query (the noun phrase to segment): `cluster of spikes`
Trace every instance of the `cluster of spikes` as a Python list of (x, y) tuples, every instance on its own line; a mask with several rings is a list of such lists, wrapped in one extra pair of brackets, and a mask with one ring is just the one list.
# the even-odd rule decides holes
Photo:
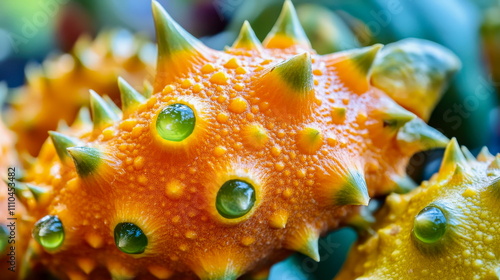
[(485, 146), (476, 158), (465, 146), (460, 147), (454, 138), (446, 148), (439, 172), (428, 181), (424, 181), (420, 187), (405, 195), (391, 194), (383, 207), (376, 215), (377, 221), (372, 227), (373, 233), (355, 245), (343, 269), (335, 279), (445, 279), (496, 279), (500, 278), (498, 251), (500, 247), (498, 232), (499, 217), (497, 204), (499, 199), (500, 165), (500, 154), (493, 157)]
[(10, 106), (5, 114), (9, 116), (7, 125), (17, 136), (16, 148), (28, 164), (31, 156), (37, 156), (41, 146), (48, 136), (47, 131), (65, 127), (69, 123), (73, 122), (80, 107), (89, 105), (88, 90), (92, 89), (106, 95), (106, 98), (120, 105), (119, 91), (116, 85), (117, 76), (122, 76), (135, 86), (144, 86), (144, 91), (152, 92), (152, 86), (149, 82), (154, 77), (155, 53), (155, 46), (140, 36), (135, 36), (124, 30), (108, 30), (100, 33), (93, 42), (88, 36), (82, 36), (76, 43), (71, 53), (61, 54), (54, 54), (45, 60), (41, 65), (34, 63), (28, 64), (25, 71), (27, 79), (25, 86), (13, 90), (13, 94), (8, 101)]
[[(141, 94), (122, 78), (118, 79), (121, 102), (121, 109), (95, 92), (90, 93), (91, 120), (85, 109), (70, 127), (50, 132), (50, 140), (44, 143), (39, 156), (19, 183), (18, 196), (31, 217), (32, 238), (24, 258), (21, 278), (34, 273), (33, 269), (42, 266), (58, 277), (76, 279), (234, 279), (247, 274), (256, 278), (265, 278), (272, 264), (296, 250), (319, 262), (318, 241), (320, 235), (338, 227), (361, 205), (367, 205), (371, 197), (412, 186), (404, 172), (409, 157), (418, 151), (445, 146), (449, 140), (418, 117), (433, 108), (449, 76), (460, 67), (454, 56), (440, 47), (421, 41), (393, 45), (378, 56), (380, 45), (322, 56), (316, 55), (303, 31), (291, 2), (287, 0), (276, 24), (262, 45), (246, 22), (233, 46), (222, 52), (209, 49), (175, 23), (162, 7), (154, 1), (153, 8), (158, 44), (157, 71), (152, 94)], [(409, 60), (404, 70), (426, 76), (428, 83), (413, 89), (415, 81), (401, 80), (395, 75), (382, 79), (387, 64), (402, 57)], [(412, 98), (412, 94), (426, 98), (425, 110), (408, 102), (402, 107), (389, 96), (403, 93)], [(438, 51), (449, 63), (427, 74), (422, 65)], [(390, 49), (400, 54), (393, 57)], [(419, 43), (427, 47), (416, 48)]]

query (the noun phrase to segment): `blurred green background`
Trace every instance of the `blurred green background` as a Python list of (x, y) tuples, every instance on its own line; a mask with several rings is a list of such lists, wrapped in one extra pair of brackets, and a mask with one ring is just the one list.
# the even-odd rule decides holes
[[(500, 129), (497, 103), (500, 77), (500, 1), (488, 0), (450, 0), (446, 1), (420, 0), (327, 0), (308, 1), (294, 0), (295, 5), (302, 23), (315, 49), (321, 54), (379, 43), (387, 44), (408, 37), (424, 38), (441, 44), (452, 50), (462, 60), (462, 67), (431, 117), (430, 124), (450, 137), (456, 136), (460, 143), (477, 152), (481, 146), (487, 145), (493, 153), (499, 152), (499, 139)], [(124, 28), (134, 33), (140, 33), (154, 41), (154, 31), (149, 0), (1, 0), (0, 5), (0, 81), (5, 80), (11, 88), (24, 84), (24, 66), (31, 61), (41, 61), (50, 54), (70, 51), (78, 37), (85, 33), (95, 36), (102, 30), (113, 28)], [(178, 23), (212, 48), (219, 49), (232, 44), (244, 20), (249, 20), (258, 37), (262, 40), (275, 22), (283, 4), (283, 0), (189, 0), (159, 0)], [(306, 257), (296, 254), (273, 268), (271, 279), (331, 279), (339, 268), (356, 235), (352, 229), (344, 229), (324, 237), (319, 244), (322, 260), (319, 264)], [(417, 181), (428, 178), (439, 165), (440, 151), (429, 153), (419, 154), (414, 157), (409, 171)]]

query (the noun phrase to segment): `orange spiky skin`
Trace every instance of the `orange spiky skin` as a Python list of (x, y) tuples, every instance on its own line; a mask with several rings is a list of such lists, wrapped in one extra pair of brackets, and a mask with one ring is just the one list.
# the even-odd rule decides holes
[[(403, 177), (408, 158), (430, 142), (436, 147), (448, 140), (437, 132), (418, 138), (424, 126), (416, 116), (401, 108), (382, 91), (369, 85), (369, 69), (379, 47), (323, 56), (316, 55), (297, 28), (293, 7), (288, 0), (283, 11), (287, 13), (279, 23), (291, 24), (293, 28), (280, 28), (266, 41), (277, 47), (261, 46), (247, 27), (234, 47), (220, 52), (203, 46), (173, 22), (157, 3), (153, 1), (153, 11), (158, 29), (159, 55), (155, 92), (150, 98), (124, 109), (123, 118), (116, 121), (117, 115), (94, 95), (94, 130), (74, 127), (67, 132), (73, 140), (56, 136), (45, 143), (38, 159), (26, 176), (26, 181), (48, 190), (29, 211), (37, 220), (47, 215), (58, 216), (64, 227), (65, 240), (56, 250), (46, 250), (37, 242), (33, 248), (39, 255), (32, 261), (41, 263), (62, 279), (234, 279), (246, 273), (264, 271), (294, 250), (318, 259), (317, 242), (320, 235), (338, 226), (356, 205), (367, 205), (370, 196), (384, 194), (394, 189), (398, 178)], [(217, 209), (216, 198), (222, 185), (233, 179), (245, 180), (255, 188), (255, 203), (248, 213), (236, 218), (227, 218)], [(196, 123), (191, 134), (180, 141), (164, 140), (155, 125), (159, 114), (167, 106), (181, 103), (195, 111)], [(148, 239), (144, 252), (127, 254), (118, 249), (113, 235), (116, 225), (126, 222), (136, 224)], [(288, 36), (283, 42), (277, 40)]]
[(78, 41), (72, 54), (56, 55), (44, 61), (42, 66), (34, 65), (28, 66), (26, 70), (27, 84), (17, 90), (10, 102), (12, 106), (7, 113), (9, 127), (16, 133), (18, 140), (16, 147), (19, 153), (30, 153), (33, 157), (37, 155), (42, 144), (48, 136), (47, 131), (55, 130), (61, 120), (71, 124), (81, 106), (89, 106), (88, 90), (93, 89), (108, 96), (114, 101), (119, 103), (119, 92), (115, 82), (118, 76), (126, 78), (135, 86), (140, 87), (145, 80), (151, 80), (154, 72), (154, 63), (150, 64), (152, 60), (140, 52), (153, 46), (139, 37), (134, 38), (123, 30), (102, 32), (93, 43), (85, 37)]
[[(498, 209), (500, 169), (500, 155), (493, 157), (485, 147), (476, 160), (465, 147), (460, 148), (454, 139), (446, 149), (440, 170), (428, 181), (424, 181), (420, 187), (405, 195), (393, 194), (389, 195), (384, 206), (376, 215), (377, 221), (372, 227), (372, 234), (354, 246), (345, 265), (335, 280), (413, 279), (499, 279), (500, 260), (497, 252), (500, 248), (499, 222)], [(421, 214), (423, 210), (430, 207), (440, 209), (444, 216), (436, 214), (428, 219)], [(436, 230), (439, 226), (435, 220), (440, 220), (440, 225), (445, 225), (443, 231)], [(421, 238), (416, 233), (422, 232), (422, 228), (427, 230)]]

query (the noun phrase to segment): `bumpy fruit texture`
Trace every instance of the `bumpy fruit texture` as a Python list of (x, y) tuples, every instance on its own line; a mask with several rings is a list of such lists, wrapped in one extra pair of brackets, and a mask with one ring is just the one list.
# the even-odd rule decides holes
[(265, 275), (270, 265), (296, 250), (319, 261), (318, 239), (321, 234), (340, 225), (346, 215), (353, 211), (357, 205), (366, 205), (371, 197), (392, 191), (406, 178), (404, 170), (410, 156), (417, 151), (446, 145), (448, 139), (428, 126), (414, 114), (402, 108), (383, 92), (370, 84), (371, 67), (381, 45), (322, 56), (312, 50), (290, 1), (286, 1), (278, 21), (262, 45), (246, 22), (233, 46), (223, 51), (209, 49), (177, 25), (157, 2), (153, 3), (158, 45), (157, 75), (152, 96), (144, 97), (122, 79), (118, 80), (122, 101), (122, 112), (111, 106), (96, 93), (91, 91), (92, 124), (85, 121), (85, 114), (66, 132), (51, 132), (51, 139), (45, 143), (38, 159), (26, 175), (26, 182), (38, 188), (39, 194), (29, 209), (35, 220), (32, 266), (39, 262), (61, 278), (118, 279), (234, 279), (244, 274)]
[(16, 147), (20, 154), (28, 153), (34, 156), (38, 155), (40, 147), (48, 136), (47, 131), (55, 130), (59, 123), (71, 123), (74, 119), (81, 106), (89, 106), (88, 90), (93, 89), (104, 95), (108, 95), (114, 102), (119, 102), (119, 91), (116, 85), (116, 80), (119, 75), (127, 78), (134, 86), (142, 86), (145, 80), (152, 80), (154, 73), (154, 55), (151, 55), (151, 50), (154, 46), (141, 38), (133, 36), (124, 30), (102, 32), (93, 42), (88, 37), (82, 37), (76, 44), (72, 54), (66, 54), (54, 56), (44, 61), (42, 65), (29, 65), (26, 69), (27, 84), (17, 90), (10, 101), (12, 105), (7, 114), (9, 116), (8, 125), (16, 134), (18, 138)]
[(500, 221), (498, 209), (500, 170), (500, 155), (493, 157), (485, 147), (476, 159), (465, 147), (460, 148), (454, 138), (446, 149), (440, 170), (428, 181), (424, 181), (420, 187), (405, 195), (391, 194), (387, 199), (386, 204), (377, 215), (379, 219), (374, 226), (376, 232), (366, 240), (354, 247), (345, 265), (335, 280), (355, 279), (498, 279), (500, 263), (498, 253), (500, 249), (500, 237), (498, 233)]

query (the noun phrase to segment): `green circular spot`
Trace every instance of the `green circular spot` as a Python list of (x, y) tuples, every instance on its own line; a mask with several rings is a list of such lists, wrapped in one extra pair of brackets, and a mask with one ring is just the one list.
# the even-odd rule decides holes
[(3, 254), (7, 247), (8, 243), (9, 231), (5, 225), (0, 225), (0, 254)]
[(185, 139), (192, 134), (195, 126), (196, 118), (193, 110), (189, 106), (182, 104), (173, 104), (166, 107), (160, 112), (156, 121), (156, 128), (160, 136), (165, 140), (179, 142)]
[(115, 227), (114, 232), (114, 237), (116, 246), (123, 252), (129, 254), (139, 254), (144, 252), (146, 247), (148, 243), (148, 239), (142, 230), (136, 225), (132, 223), (124, 222), (126, 223), (120, 223)]
[(255, 191), (254, 187), (250, 184), (244, 181), (240, 180), (229, 180), (222, 185), (217, 194), (216, 201), (216, 207), (220, 215), (226, 218), (231, 219), (238, 218), (244, 215), (249, 212), (254, 205), (256, 199), (255, 196)]
[(440, 240), (444, 235), (446, 231), (447, 225), (447, 220), (442, 210), (436, 207), (428, 206), (421, 210), (419, 214), (415, 217), (413, 231), (414, 236), (419, 240), (424, 243), (434, 243)]
[(64, 240), (65, 236), (63, 225), (59, 218), (54, 215), (47, 215), (35, 223), (34, 228), (32, 233), (35, 240), (46, 249), (50, 250), (55, 249), (61, 246)]

